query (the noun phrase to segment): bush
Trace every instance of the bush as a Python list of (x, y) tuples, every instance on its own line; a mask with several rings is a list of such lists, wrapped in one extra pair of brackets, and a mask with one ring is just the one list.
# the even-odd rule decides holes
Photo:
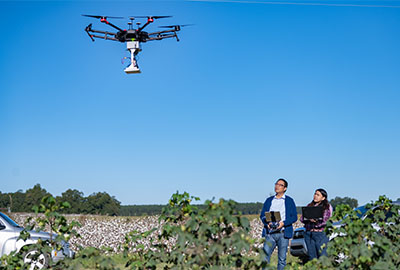
[(333, 226), (332, 222), (328, 222), (326, 230), (327, 234), (334, 237), (328, 244), (328, 257), (323, 257), (318, 260), (314, 260), (303, 266), (296, 264), (290, 265), (294, 269), (312, 270), (321, 269), (332, 269), (346, 270), (350, 269), (371, 270), (396, 270), (400, 269), (400, 207), (393, 204), (386, 196), (381, 196), (377, 201), (371, 204), (367, 205), (368, 210), (364, 218), (360, 217), (360, 213), (350, 209), (349, 205), (341, 205), (336, 208), (333, 219), (341, 220), (342, 226), (338, 227)]
[[(177, 193), (172, 196), (168, 206), (164, 208), (160, 217), (161, 231), (156, 240), (151, 235), (153, 231), (142, 233), (135, 232), (129, 235), (125, 244), (125, 254), (128, 259), (127, 265), (134, 269), (156, 269), (157, 265), (163, 265), (163, 269), (260, 269), (264, 264), (260, 256), (256, 256), (261, 253), (255, 247), (255, 240), (249, 236), (250, 224), (248, 219), (239, 215), (235, 208), (236, 203), (232, 200), (227, 201), (222, 199), (217, 203), (210, 201), (205, 202), (206, 207), (201, 209), (190, 204), (192, 200), (198, 200), (198, 198), (190, 197), (188, 193), (181, 194)], [(141, 237), (151, 237), (151, 246), (147, 249), (142, 245), (132, 246), (132, 242), (136, 243)]]

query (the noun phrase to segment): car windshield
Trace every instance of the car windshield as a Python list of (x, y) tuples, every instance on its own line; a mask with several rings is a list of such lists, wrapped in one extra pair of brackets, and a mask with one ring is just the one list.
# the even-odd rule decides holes
[(9, 224), (14, 227), (21, 227), (18, 224), (6, 215), (0, 212), (0, 216)]

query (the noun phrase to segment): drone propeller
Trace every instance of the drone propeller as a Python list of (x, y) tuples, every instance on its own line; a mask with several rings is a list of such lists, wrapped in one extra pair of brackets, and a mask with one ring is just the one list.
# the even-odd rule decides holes
[(124, 18), (122, 17), (116, 17), (108, 16), (92, 15), (88, 15), (82, 14), (82, 16), (95, 18), (100, 19), (101, 22), (111, 26), (112, 27), (118, 30), (119, 31), (124, 31), (124, 30), (113, 24), (107, 21), (107, 18), (122, 19)]
[(159, 28), (169, 28), (182, 27), (191, 26), (195, 24), (185, 24), (183, 25), (173, 25), (159, 26)]
[(173, 16), (134, 16), (130, 18), (147, 18), (148, 23), (151, 23), (156, 19), (169, 18)]
[(157, 19), (166, 18), (173, 17), (171, 16), (132, 16), (132, 18), (142, 18), (153, 19)]
[(183, 25), (173, 25), (159, 26), (159, 28), (165, 28), (174, 29), (176, 31), (180, 31), (181, 26), (182, 27), (191, 26), (195, 24), (185, 24)]
[(105, 19), (109, 18), (116, 19), (122, 19), (125, 17), (118, 17), (108, 16), (92, 15), (88, 15), (82, 14), (82, 16), (95, 18), (100, 19)]
[(173, 16), (132, 16), (130, 17), (131, 19), (138, 18), (147, 18), (147, 22), (141, 27), (136, 30), (139, 32), (141, 32), (145, 27), (154, 22), (155, 19), (168, 18)]

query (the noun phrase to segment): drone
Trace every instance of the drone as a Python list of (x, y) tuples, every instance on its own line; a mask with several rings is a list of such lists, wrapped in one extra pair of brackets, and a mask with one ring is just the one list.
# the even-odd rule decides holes
[[(108, 21), (107, 18), (118, 19), (123, 19), (123, 17), (100, 16), (96, 15), (82, 15), (82, 16), (100, 19), (100, 22), (104, 23), (118, 30), (117, 33), (92, 29), (92, 24), (90, 24), (84, 29), (94, 43), (96, 37), (97, 38), (121, 42), (126, 43), (127, 49), (130, 53), (130, 65), (123, 70), (128, 74), (141, 73), (137, 63), (136, 56), (141, 50), (141, 44), (149, 41), (162, 40), (168, 38), (176, 38), (177, 42), (179, 39), (177, 34), (181, 29), (181, 27), (187, 26), (190, 24), (182, 25), (174, 25), (158, 26), (161, 28), (166, 28), (166, 30), (159, 31), (148, 33), (150, 32), (143, 31), (148, 25), (159, 19), (173, 17), (171, 16), (139, 16), (129, 17), (130, 22), (128, 22), (129, 30), (122, 29)], [(148, 21), (141, 26), (140, 22), (136, 22), (137, 28), (133, 29), (133, 21), (137, 18), (146, 18)]]

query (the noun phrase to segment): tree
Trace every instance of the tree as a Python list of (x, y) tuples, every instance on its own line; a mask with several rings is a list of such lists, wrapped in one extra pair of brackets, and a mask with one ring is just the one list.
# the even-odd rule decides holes
[(1, 211), (6, 211), (11, 210), (12, 206), (12, 197), (11, 199), (12, 193), (4, 193), (0, 192), (0, 207)]
[[(25, 201), (26, 195), (22, 190), (18, 190), (17, 192), (8, 194), (11, 195), (12, 203), (12, 205), (10, 205), (12, 213), (13, 212), (26, 212), (23, 205)], [(31, 209), (28, 210), (31, 211)]]
[(87, 197), (87, 208), (88, 213), (94, 214), (111, 215), (117, 215), (119, 214), (120, 206), (120, 201), (116, 200), (114, 196), (111, 197), (110, 195), (105, 192), (97, 192), (99, 193), (94, 193), (91, 195)]
[(51, 194), (41, 187), (40, 184), (36, 184), (33, 188), (27, 190), (25, 194), (25, 199), (22, 205), (22, 211), (24, 211), (31, 212), (33, 206), (38, 205), (40, 204), (43, 197), (51, 195)]
[(7, 194), (3, 194), (0, 190), (0, 208), (6, 208), (8, 205), (9, 198), (7, 201), (6, 197), (7, 199)]
[(358, 200), (354, 198), (346, 197), (340, 198), (342, 197), (335, 197), (335, 198), (330, 200), (330, 203), (335, 210), (336, 206), (343, 204), (350, 206), (350, 208), (356, 208), (358, 205)]
[(76, 213), (82, 213), (85, 209), (85, 200), (83, 192), (81, 192), (75, 189), (68, 189), (68, 190), (62, 193), (61, 196), (58, 196), (57, 199), (58, 202), (67, 202), (69, 203), (71, 207), (69, 208), (63, 209), (62, 213), (69, 213), (67, 214)]

